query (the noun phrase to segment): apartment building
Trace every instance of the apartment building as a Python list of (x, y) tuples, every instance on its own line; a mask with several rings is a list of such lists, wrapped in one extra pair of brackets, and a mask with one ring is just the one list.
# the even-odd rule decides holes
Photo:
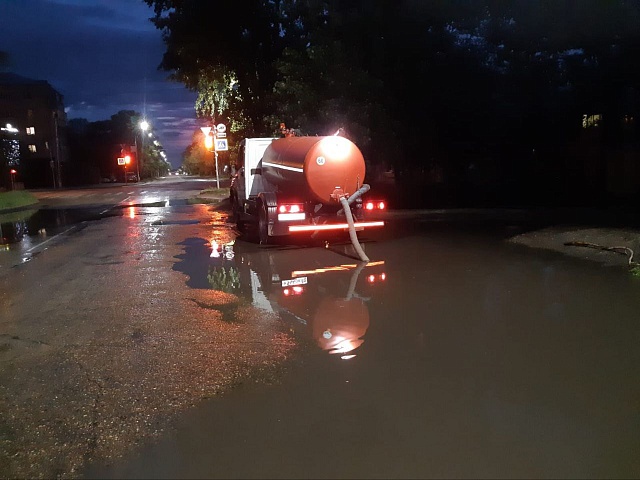
[[(2, 152), (10, 151), (13, 166), (18, 172), (18, 178), (28, 188), (51, 187), (58, 188), (63, 185), (61, 172), (68, 157), (66, 135), (67, 118), (64, 109), (63, 96), (52, 87), (47, 81), (30, 79), (11, 73), (0, 73), (0, 125), (3, 129), (0, 139), (3, 143)], [(8, 162), (0, 158), (0, 165), (7, 167)]]

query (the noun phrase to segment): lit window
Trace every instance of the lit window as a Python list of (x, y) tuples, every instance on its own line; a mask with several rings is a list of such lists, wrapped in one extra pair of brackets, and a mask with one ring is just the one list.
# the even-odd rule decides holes
[(35, 135), (35, 127), (27, 127), (26, 130), (27, 135)]
[(37, 145), (30, 144), (28, 147), (28, 148), (31, 153), (35, 153), (37, 151), (36, 146)]
[(602, 115), (600, 114), (596, 114), (588, 115), (584, 114), (582, 120), (582, 128), (584, 128), (599, 127), (602, 120)]

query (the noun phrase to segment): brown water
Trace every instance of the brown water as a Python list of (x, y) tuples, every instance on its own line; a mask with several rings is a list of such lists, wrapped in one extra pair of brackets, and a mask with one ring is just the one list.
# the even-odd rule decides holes
[[(233, 263), (217, 265), (237, 268), (242, 284), (237, 290), (253, 303), (280, 313), (282, 323), (309, 343), (308, 351), (292, 363), (281, 384), (270, 386), (243, 385), (228, 396), (201, 404), (181, 420), (174, 433), (114, 464), (90, 467), (87, 477), (206, 478), (295, 478), (520, 477), (553, 478), (640, 477), (640, 279), (630, 276), (626, 271), (505, 244), (497, 233), (444, 228), (427, 223), (417, 227), (391, 223), (383, 240), (365, 245), (371, 261), (385, 262), (358, 270), (359, 263), (330, 249), (261, 249), (236, 242)], [(280, 281), (307, 276), (300, 295), (285, 295)]]

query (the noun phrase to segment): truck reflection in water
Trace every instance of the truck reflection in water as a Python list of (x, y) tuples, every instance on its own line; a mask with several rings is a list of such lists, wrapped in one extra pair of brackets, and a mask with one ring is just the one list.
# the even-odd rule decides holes
[(331, 354), (336, 354), (346, 360), (354, 357), (357, 349), (361, 346), (370, 323), (368, 302), (386, 282), (385, 261), (357, 262), (343, 254), (353, 255), (351, 244), (339, 247), (342, 251), (323, 249), (264, 249), (242, 242), (232, 242), (222, 245), (212, 239), (208, 280), (212, 288), (239, 295), (251, 301), (254, 306), (267, 312), (277, 314), (301, 335), (311, 337), (319, 347)]

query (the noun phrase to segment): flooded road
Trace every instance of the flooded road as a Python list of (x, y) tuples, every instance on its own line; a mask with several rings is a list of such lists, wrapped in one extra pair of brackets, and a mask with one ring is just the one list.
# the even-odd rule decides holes
[[(513, 226), (391, 219), (383, 232), (368, 237), (365, 247), (372, 264), (364, 265), (351, 258), (348, 246), (331, 244), (300, 248), (288, 246), (259, 247), (235, 238), (221, 223), (208, 239), (196, 236), (183, 239), (173, 269), (186, 275), (187, 287), (235, 294), (239, 305), (252, 306), (268, 324), (284, 325), (304, 348), (277, 385), (243, 383), (229, 394), (200, 403), (180, 417), (176, 428), (158, 441), (135, 450), (121, 460), (95, 463), (83, 472), (88, 477), (109, 478), (256, 478), (561, 477), (638, 477), (640, 473), (640, 385), (640, 323), (640, 280), (619, 269), (508, 244), (503, 239), (519, 230)], [(225, 321), (232, 325), (238, 318), (228, 309)]]

